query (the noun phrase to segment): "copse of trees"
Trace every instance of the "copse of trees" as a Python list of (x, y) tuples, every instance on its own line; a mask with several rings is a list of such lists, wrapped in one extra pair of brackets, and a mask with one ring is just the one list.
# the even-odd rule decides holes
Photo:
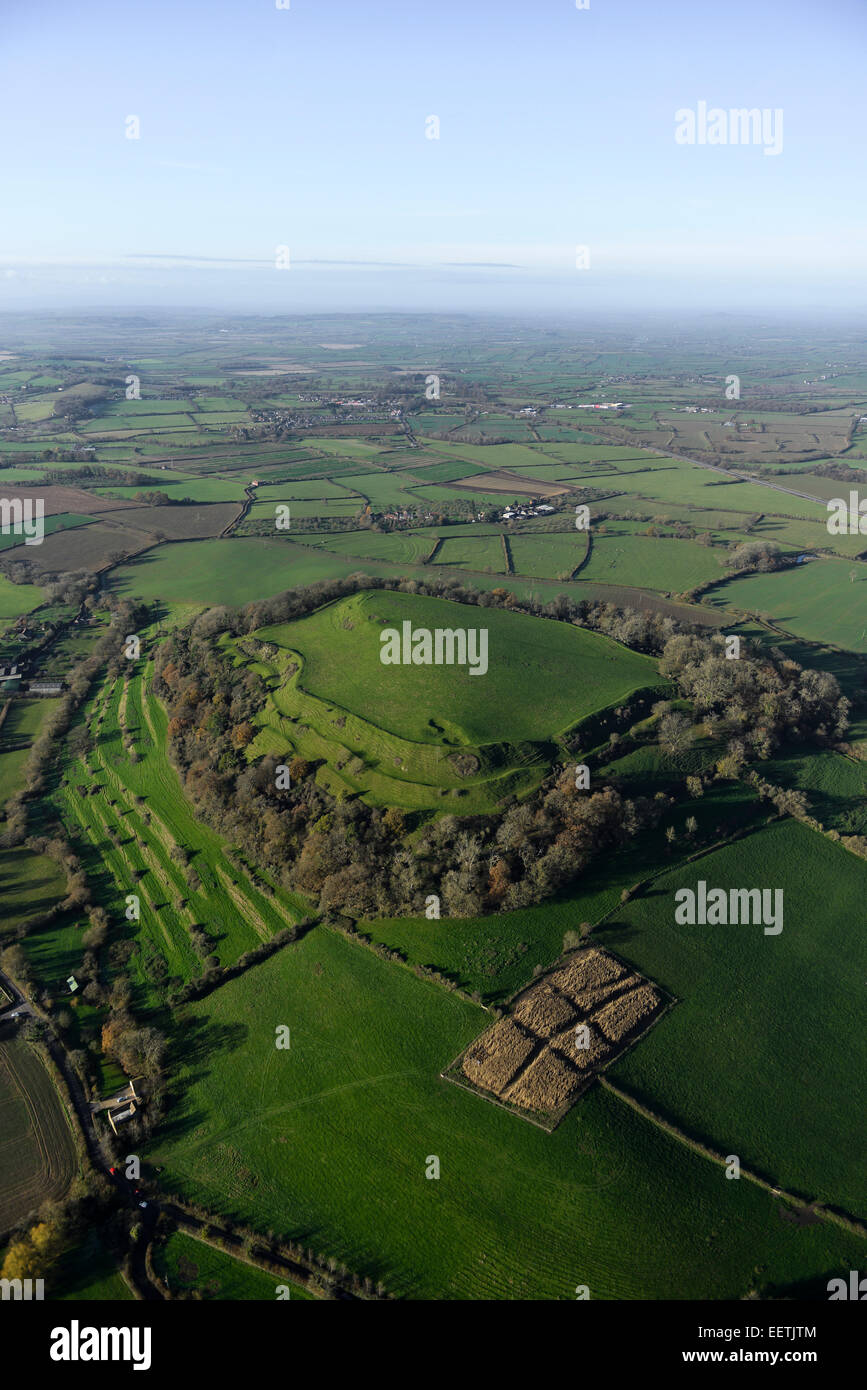
[(745, 541), (733, 547), (725, 556), (722, 563), (731, 569), (740, 572), (750, 571), (757, 572), (769, 572), (781, 567), (785, 559), (783, 552), (777, 543), (763, 540)]
[(682, 695), (690, 701), (697, 713), (714, 720), (719, 730), (742, 742), (745, 762), (753, 758), (767, 758), (784, 740), (832, 742), (842, 737), (848, 725), (850, 703), (842, 694), (833, 674), (804, 667), (780, 654), (766, 653), (743, 644), (741, 654), (736, 660), (726, 656), (726, 638), (717, 633), (709, 637), (681, 633), (669, 639), (662, 652), (659, 671), (675, 680)]

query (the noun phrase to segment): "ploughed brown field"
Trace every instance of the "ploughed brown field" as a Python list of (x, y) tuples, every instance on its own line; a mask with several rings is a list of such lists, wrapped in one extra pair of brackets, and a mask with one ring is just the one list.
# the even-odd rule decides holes
[[(9, 547), (1, 553), (0, 571), (26, 558), (35, 577), (79, 570), (95, 571), (104, 567), (115, 554), (134, 554), (155, 544), (158, 534), (169, 540), (187, 540), (218, 537), (239, 514), (239, 503), (199, 503), (156, 507), (124, 501), (119, 505), (106, 499), (90, 499), (90, 512), (95, 518), (91, 524), (54, 532), (46, 536), (40, 545)], [(95, 511), (93, 500), (105, 502), (107, 515)]]
[(578, 950), (564, 965), (536, 981), (515, 1000), (511, 1015), (502, 1019), (469, 1046), (457, 1064), (460, 1074), (475, 1087), (490, 1093), (506, 1104), (529, 1112), (554, 1125), (605, 1066), (641, 1036), (662, 1013), (669, 1002), (658, 988), (599, 947)]
[(114, 499), (103, 497), (79, 488), (65, 485), (11, 484), (3, 487), (3, 496), (8, 499), (22, 499), (43, 500), (45, 516), (58, 515), (67, 512), (80, 515), (94, 515), (111, 511), (135, 509), (141, 505), (129, 499)]
[(440, 485), (453, 489), (480, 492), (502, 492), (512, 494), (522, 494), (535, 497), (560, 495), (568, 490), (567, 486), (540, 480), (535, 481), (519, 474), (512, 473), (507, 470), (494, 470), (489, 472), (477, 474), (462, 481), (445, 483)]

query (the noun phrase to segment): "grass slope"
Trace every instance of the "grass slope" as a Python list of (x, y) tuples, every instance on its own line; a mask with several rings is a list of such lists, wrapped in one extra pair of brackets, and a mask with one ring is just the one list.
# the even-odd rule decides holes
[[(848, 1267), (861, 1253), (860, 1242), (824, 1225), (796, 1229), (781, 1222), (769, 1198), (747, 1182), (726, 1182), (721, 1170), (692, 1153), (609, 1095), (593, 1092), (552, 1136), (439, 1078), (439, 1072), (489, 1020), (483, 1012), (321, 928), (186, 1011), (187, 1027), (177, 1040), (183, 1092), (149, 1154), (162, 1167), (160, 1182), (263, 1228), (313, 1241), (319, 1250), (384, 1280), (393, 1293), (411, 1297), (573, 1299), (576, 1284), (587, 1283), (593, 1298), (739, 1297), (755, 1284), (783, 1287)], [(275, 1026), (291, 1025), (291, 1049), (275, 1049)], [(441, 1159), (440, 1180), (424, 1178), (429, 1155)]]
[[(618, 911), (599, 934), (599, 941), (630, 960), (681, 1000), (640, 1046), (615, 1066), (612, 1075), (688, 1131), (704, 1136), (788, 1188), (864, 1215), (867, 1210), (867, 1184), (861, 1157), (867, 1142), (867, 1037), (863, 1029), (863, 983), (867, 975), (867, 949), (859, 907), (867, 890), (867, 865), (805, 826), (786, 820), (660, 878), (649, 891)], [(679, 926), (674, 923), (674, 890), (701, 880), (714, 887), (782, 887), (786, 919), (780, 936), (765, 936), (761, 926)]]
[[(562, 624), (495, 609), (481, 609), (444, 600), (392, 592), (369, 591), (328, 606), (295, 623), (260, 630), (259, 637), (299, 653), (303, 661), (300, 684), (313, 695), (364, 716), (403, 738), (430, 743), (443, 740), (435, 725), (447, 726), (455, 741), (475, 745), (501, 740), (519, 741), (548, 738), (640, 688), (660, 682), (654, 662), (598, 635)], [(400, 626), (406, 620), (415, 628), (488, 629), (488, 671), (473, 677), (466, 666), (384, 665), (380, 658), (382, 628)], [(537, 698), (540, 688), (547, 693), (543, 704)]]

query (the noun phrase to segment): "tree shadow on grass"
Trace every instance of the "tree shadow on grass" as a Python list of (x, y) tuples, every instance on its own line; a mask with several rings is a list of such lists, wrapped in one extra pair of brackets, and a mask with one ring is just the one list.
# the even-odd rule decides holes
[(829, 1298), (828, 1283), (835, 1278), (843, 1278), (848, 1286), (849, 1278), (847, 1270), (838, 1269), (829, 1271), (823, 1274), (809, 1277), (786, 1285), (778, 1285), (770, 1284), (762, 1289), (762, 1299), (813, 1301), (827, 1302)]
[(175, 1019), (174, 1031), (169, 1047), (169, 1063), (172, 1068), (182, 1065), (187, 1073), (194, 1067), (198, 1068), (200, 1076), (208, 1075), (211, 1064), (218, 1060), (223, 1053), (236, 1050), (246, 1042), (249, 1034), (248, 1025), (238, 1022), (225, 1024), (207, 1016), (188, 1016), (182, 1021)]
[(181, 1021), (176, 1019), (172, 1036), (168, 1039), (167, 1071), (177, 1077), (177, 1069), (183, 1066), (183, 1079), (176, 1081), (172, 1088), (172, 1100), (158, 1130), (158, 1140), (172, 1142), (188, 1136), (213, 1117), (213, 1112), (202, 1109), (191, 1110), (184, 1102), (194, 1086), (206, 1079), (211, 1072), (227, 1055), (243, 1046), (249, 1034), (249, 1028), (243, 1023), (224, 1024), (207, 1017), (188, 1017)]

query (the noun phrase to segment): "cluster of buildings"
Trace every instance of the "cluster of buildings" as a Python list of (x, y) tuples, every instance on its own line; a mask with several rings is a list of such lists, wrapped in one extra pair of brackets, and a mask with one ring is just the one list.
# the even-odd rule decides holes
[(537, 504), (539, 505), (528, 506), (524, 508), (506, 508), (501, 515), (502, 520), (509, 521), (518, 518), (527, 518), (542, 514), (542, 515), (555, 512), (556, 507), (546, 504)]
[[(0, 692), (11, 693), (20, 692), (25, 670), (16, 663), (0, 664)], [(31, 695), (47, 695), (56, 696), (62, 693), (64, 686), (62, 679), (43, 679), (30, 680), (27, 686), (26, 694)]]

